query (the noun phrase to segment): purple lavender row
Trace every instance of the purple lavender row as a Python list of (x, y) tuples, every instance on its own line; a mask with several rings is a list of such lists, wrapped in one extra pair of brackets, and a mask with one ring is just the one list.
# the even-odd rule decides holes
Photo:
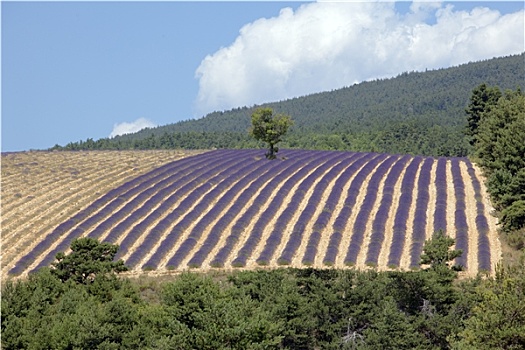
[(437, 162), (435, 183), (436, 191), (436, 205), (434, 213), (434, 221), (433, 228), (434, 232), (441, 230), (446, 231), (447, 223), (446, 217), (447, 201), (447, 188), (446, 169), (446, 165), (447, 159), (443, 157), (440, 157)]
[[(206, 160), (197, 163), (189, 169), (187, 168), (182, 171), (179, 169), (168, 177), (145, 190), (128, 203), (122, 209), (123, 212), (132, 213), (123, 221), (110, 231), (105, 241), (113, 244), (117, 241), (121, 234), (127, 230), (135, 223), (142, 218), (146, 216), (147, 211), (155, 206), (165, 198), (166, 193), (170, 193), (180, 187), (176, 185), (182, 180), (188, 182), (188, 175), (197, 176), (205, 172), (205, 167), (209, 167), (227, 159), (235, 159), (234, 155), (224, 155), (225, 158), (219, 158), (210, 162)], [(93, 232), (93, 238), (97, 237), (103, 232), (97, 233)]]
[[(240, 250), (237, 256), (232, 263), (235, 266), (245, 266), (247, 258), (253, 253), (253, 251), (259, 242), (267, 224), (273, 217), (277, 208), (280, 208), (285, 197), (296, 182), (303, 178), (306, 174), (324, 161), (324, 157), (328, 154), (325, 152), (306, 151), (309, 157), (301, 168), (287, 180), (276, 194), (268, 210), (260, 214), (258, 219), (255, 224), (252, 232), (251, 232), (248, 240)], [(266, 199), (270, 196), (274, 189), (272, 188), (264, 194)], [(287, 176), (292, 174), (297, 168), (286, 170)], [(275, 181), (275, 183), (279, 183), (283, 181)]]
[[(271, 165), (275, 165), (270, 170), (259, 177), (247, 188), (241, 193), (238, 199), (227, 214), (231, 215), (233, 219), (245, 206), (248, 201), (254, 196), (258, 189), (262, 187), (262, 190), (252, 206), (248, 208), (233, 226), (230, 233), (226, 239), (225, 244), (211, 261), (210, 265), (216, 267), (222, 267), (233, 249), (239, 238), (243, 234), (251, 219), (257, 216), (260, 208), (270, 195), (273, 190), (272, 183), (280, 183), (299, 166), (303, 165), (307, 158), (310, 158), (310, 154), (304, 151), (300, 151), (300, 153), (286, 161), (276, 163), (272, 161)], [(218, 229), (214, 228), (214, 235), (225, 234)], [(223, 221), (221, 225), (226, 224)]]
[(206, 183), (209, 179), (217, 170), (224, 166), (223, 161), (218, 161), (208, 165), (203, 173), (198, 172), (196, 177), (192, 176), (181, 179), (173, 184), (173, 188), (166, 189), (166, 192), (162, 192), (158, 194), (162, 204), (146, 218), (146, 224), (139, 224), (131, 230), (129, 240), (123, 240), (123, 246), (126, 247), (123, 251), (128, 251), (130, 247), (149, 225), (148, 220), (152, 222), (158, 219), (162, 213), (170, 213), (165, 217), (152, 228), (141, 245), (132, 253), (126, 262), (128, 265), (134, 267), (153, 247), (160, 237), (177, 218), (184, 213), (180, 207), (173, 211), (169, 212), (170, 208), (181, 198), (187, 198), (188, 194), (193, 193), (189, 196), (196, 196), (206, 190), (207, 187), (203, 187), (197, 190), (194, 189), (203, 183)]
[(476, 219), (476, 226), (478, 233), (478, 270), (491, 271), (491, 252), (489, 238), (488, 239), (489, 231), (489, 227), (487, 219), (485, 215), (485, 208), (482, 199), (481, 185), (476, 175), (472, 164), (469, 159), (465, 159), (465, 160), (474, 190), (475, 194), (477, 214)]
[[(210, 230), (210, 232), (200, 248), (193, 256), (187, 264), (191, 267), (199, 267), (217, 244), (220, 238), (225, 232), (227, 227), (239, 212), (246, 204), (250, 197), (245, 196), (248, 192), (246, 187), (252, 182), (256, 181), (259, 178), (266, 178), (266, 176), (274, 176), (279, 167), (284, 162), (261, 162), (259, 161), (256, 168), (253, 168), (248, 172), (217, 202), (216, 207), (223, 208), (233, 202), (229, 210), (221, 215), (221, 217)], [(296, 152), (289, 153), (288, 157), (293, 157)], [(242, 191), (243, 191), (239, 196), (235, 202), (235, 196)]]
[(370, 214), (374, 206), (377, 196), (377, 192), (380, 183), (383, 178), (392, 165), (400, 158), (393, 155), (388, 157), (385, 161), (381, 163), (373, 174), (368, 183), (365, 197), (363, 202), (357, 215), (355, 223), (354, 222), (352, 237), (344, 261), (345, 265), (353, 265), (357, 262), (357, 257), (361, 248)]
[[(337, 174), (342, 173), (340, 177), (336, 181), (328, 198), (322, 213), (320, 214), (313, 227), (313, 231), (310, 235), (302, 260), (303, 265), (312, 265), (318, 252), (318, 247), (322, 234), (329, 222), (342, 193), (342, 189), (345, 183), (347, 183), (351, 175), (353, 175), (360, 165), (355, 167), (356, 162), (363, 159), (363, 161), (357, 164), (363, 164), (364, 160), (365, 153), (360, 153), (358, 154), (354, 154), (345, 161), (341, 170), (337, 170)], [(316, 202), (312, 202), (312, 206), (316, 207)], [(331, 266), (331, 263), (325, 261), (324, 263)], [(354, 167), (352, 170), (348, 171), (351, 167)], [(368, 153), (367, 157), (371, 155)], [(344, 167), (347, 169), (343, 171)]]
[(456, 245), (456, 249), (461, 249), (464, 253), (456, 259), (457, 264), (461, 266), (467, 267), (468, 243), (468, 225), (466, 220), (465, 207), (466, 209), (465, 200), (465, 190), (462, 176), (460, 168), (460, 158), (451, 158), (451, 168), (455, 194), (456, 203), (455, 212)]
[[(311, 173), (303, 180), (299, 179), (300, 183), (289, 204), (277, 219), (274, 228), (270, 234), (262, 251), (256, 261), (261, 265), (267, 265), (274, 254), (275, 250), (282, 240), (282, 233), (289, 224), (293, 216), (297, 211), (299, 205), (303, 200), (307, 191), (312, 187), (316, 179), (320, 178), (326, 171), (331, 169), (346, 156), (343, 152), (332, 152), (334, 153), (324, 158), (325, 162)], [(327, 183), (325, 182), (323, 187), (322, 187), (313, 195), (318, 197), (313, 199), (319, 204), (322, 193), (326, 187)], [(313, 211), (309, 210), (310, 216), (313, 215)]]
[(406, 169), (402, 181), (398, 208), (395, 214), (393, 231), (392, 244), (390, 248), (390, 252), (388, 262), (388, 266), (394, 267), (399, 266), (405, 243), (405, 242), (409, 212), (412, 202), (412, 197), (416, 175), (423, 158), (418, 156), (419, 157), (414, 157)]
[[(219, 184), (203, 198), (193, 210), (201, 213), (206, 211), (209, 204), (215, 201), (219, 197), (218, 201), (194, 227), (189, 234), (188, 238), (183, 242), (175, 253), (168, 261), (168, 265), (175, 268), (179, 266), (184, 258), (188, 255), (212, 221), (216, 219), (227, 205), (232, 201), (238, 190), (243, 189), (235, 186), (236, 182), (238, 186), (241, 181), (246, 181), (250, 174), (254, 174), (264, 163), (254, 159), (245, 159), (243, 167), (231, 168), (229, 173), (224, 181)], [(194, 261), (189, 266), (197, 267)]]
[[(204, 173), (204, 170), (194, 172), (191, 177), (182, 178), (172, 184), (155, 195), (151, 200), (152, 201), (149, 205), (153, 206), (161, 202), (160, 206), (146, 217), (141, 222), (134, 226), (122, 242), (119, 251), (114, 259), (119, 259), (126, 254), (140, 236), (156, 221), (175, 204), (178, 200), (186, 195), (199, 183), (206, 180), (200, 176)], [(128, 264), (135, 266), (142, 257), (146, 247), (150, 250), (159, 237), (176, 218), (173, 212), (155, 226), (150, 233), (150, 240), (145, 244), (144, 249), (139, 249), (132, 254), (128, 260)], [(221, 163), (221, 157), (215, 162), (207, 163), (207, 170)], [(252, 154), (245, 151), (243, 156), (250, 157)]]
[(418, 188), (413, 226), (412, 243), (410, 254), (411, 259), (410, 266), (412, 268), (416, 268), (420, 266), (420, 258), (423, 246), (426, 239), (427, 216), (427, 212), (429, 200), (429, 189), (432, 166), (435, 160), (436, 159), (430, 158), (426, 158), (421, 168), (418, 180)]
[[(180, 204), (173, 212), (174, 216), (170, 216), (170, 218), (177, 217), (184, 217), (172, 229), (170, 233), (165, 237), (158, 248), (149, 260), (142, 268), (156, 268), (162, 259), (169, 254), (180, 237), (197, 218), (202, 214), (204, 199), (209, 193), (218, 193), (213, 191), (213, 187), (212, 183), (219, 183), (219, 186), (231, 173), (231, 169), (235, 169), (238, 165), (246, 162), (246, 158), (239, 157), (234, 161), (228, 161), (211, 171), (206, 173), (202, 180), (195, 183), (197, 185), (202, 182), (202, 184), (194, 189)], [(196, 203), (198, 204), (192, 210), (188, 210)], [(154, 242), (158, 242), (158, 237), (154, 237)], [(149, 234), (146, 239), (152, 238)], [(153, 243), (149, 242), (148, 247)]]
[[(186, 164), (192, 162), (191, 156), (186, 158), (168, 163), (125, 183), (118, 187), (109, 191), (86, 208), (82, 210), (70, 219), (59, 225), (42, 241), (28, 254), (20, 259), (15, 266), (9, 273), (19, 274), (35, 261), (37, 257), (47, 249), (63, 235), (70, 230), (76, 225), (80, 223), (79, 227), (82, 231), (75, 231), (73, 238), (67, 238), (66, 242), (70, 242), (96, 223), (99, 218), (93, 219), (93, 217), (88, 218), (90, 214), (107, 204), (116, 199), (119, 201), (122, 200), (121, 196), (125, 196), (131, 190), (146, 181), (155, 181), (165, 176), (165, 174), (170, 172), (172, 168), (176, 167), (178, 163)], [(55, 250), (46, 256), (34, 271), (51, 263), (54, 259), (58, 248), (63, 250), (63, 245), (59, 245)], [(204, 153), (208, 156), (214, 152)]]
[[(223, 159), (223, 157), (210, 161), (206, 161), (202, 167), (196, 167), (195, 172), (190, 170), (186, 171), (177, 172), (176, 176), (170, 177), (171, 183), (157, 191), (154, 195), (142, 204), (141, 208), (137, 209), (116, 227), (105, 240), (112, 243), (120, 236), (121, 232), (127, 230), (131, 227), (131, 229), (123, 240), (115, 259), (119, 259), (126, 254), (136, 241), (148, 227), (164, 213), (182, 196), (184, 192), (176, 192), (182, 189), (190, 191), (198, 184), (194, 182), (187, 186), (194, 178), (198, 178), (204, 174), (209, 173), (210, 168), (214, 168), (221, 165), (225, 162), (237, 159), (239, 156), (225, 154)], [(151, 209), (159, 205), (161, 203), (157, 210), (151, 211)], [(199, 178), (204, 182), (207, 178)]]
[[(339, 192), (339, 198), (345, 183), (347, 183), (352, 175), (356, 174), (348, 190), (344, 206), (339, 214), (336, 218), (332, 227), (334, 232), (331, 235), (325, 256), (323, 260), (323, 264), (328, 265), (334, 265), (338, 253), (341, 240), (347, 224), (355, 204), (358, 194), (363, 182), (368, 174), (376, 167), (378, 163), (382, 161), (386, 158), (386, 154), (367, 153), (350, 166), (336, 182), (333, 192)], [(312, 258), (306, 254), (303, 260)]]
[[(301, 214), (298, 220), (293, 227), (291, 235), (281, 255), (278, 259), (279, 264), (284, 265), (289, 265), (291, 261), (302, 241), (306, 225), (311, 219), (319, 205), (324, 205), (323, 211), (320, 213), (313, 226), (314, 232), (323, 232), (328, 223), (336, 204), (333, 199), (328, 198), (325, 203), (321, 203), (322, 195), (332, 180), (337, 176), (343, 173), (344, 169), (348, 168), (356, 159), (361, 157), (363, 154), (349, 153), (345, 153), (344, 158), (325, 175), (322, 180), (318, 182), (305, 208)], [(314, 253), (314, 258), (317, 251), (317, 245), (309, 240), (307, 249)], [(340, 192), (337, 194), (340, 196)]]
[(386, 222), (388, 218), (393, 200), (393, 195), (395, 188), (395, 186), (406, 164), (412, 157), (406, 154), (395, 163), (386, 177), (383, 190), (383, 195), (380, 201), (380, 206), (372, 224), (372, 230), (370, 242), (368, 249), (367, 257), (365, 263), (377, 265), (378, 261), (378, 258), (384, 238)]
[[(49, 265), (54, 259), (57, 253), (61, 251), (65, 251), (70, 245), (74, 239), (80, 237), (83, 233), (85, 228), (87, 229), (90, 225), (101, 222), (87, 237), (98, 238), (102, 233), (107, 231), (117, 223), (131, 213), (132, 208), (135, 206), (133, 200), (116, 212), (113, 212), (124, 202), (124, 198), (131, 196), (138, 192), (142, 188), (147, 188), (143, 193), (147, 196), (154, 191), (152, 186), (156, 186), (155, 182), (166, 176), (169, 171), (173, 171), (175, 167), (169, 167), (162, 173), (162, 177), (158, 176), (147, 179), (141, 184), (139, 184), (128, 191), (123, 195), (117, 197), (93, 216), (80, 225), (67, 236), (63, 238), (60, 244), (51, 251), (47, 255), (34, 270), (37, 270), (44, 266)], [(124, 228), (117, 226), (113, 233), (115, 235), (119, 235), (123, 233)], [(199, 157), (203, 160), (196, 162), (197, 167), (203, 163), (208, 163), (209, 157)], [(192, 162), (184, 162), (186, 168), (177, 167), (177, 169), (185, 169), (191, 166)], [(234, 158), (234, 153), (230, 152), (229, 158)], [(179, 176), (183, 176), (189, 172), (183, 171)], [(129, 217), (136, 218), (135, 215)], [(169, 175), (167, 179), (172, 178)], [(165, 180), (161, 181), (156, 183), (161, 183)], [(104, 216), (108, 218), (103, 220)], [(226, 153), (224, 156), (228, 157)]]

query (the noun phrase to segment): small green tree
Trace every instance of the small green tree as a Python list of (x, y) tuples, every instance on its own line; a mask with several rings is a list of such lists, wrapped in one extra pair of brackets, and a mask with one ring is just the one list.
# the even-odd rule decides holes
[(423, 252), (421, 255), (421, 264), (426, 265), (430, 265), (430, 269), (437, 270), (444, 268), (449, 269), (450, 268), (449, 263), (462, 254), (462, 250), (449, 250), (454, 244), (454, 239), (445, 235), (444, 230), (440, 230), (435, 232), (432, 239), (425, 241)]
[(54, 268), (51, 272), (64, 282), (72, 278), (76, 283), (86, 284), (94, 280), (97, 275), (115, 272), (122, 272), (128, 270), (122, 260), (114, 262), (113, 260), (118, 250), (118, 245), (112, 245), (108, 243), (101, 243), (92, 238), (86, 237), (73, 240), (71, 246), (72, 252), (67, 255), (61, 252), (56, 255), (56, 262), (52, 264)]
[(282, 140), (281, 138), (293, 124), (293, 121), (290, 116), (282, 114), (274, 114), (272, 108), (259, 108), (251, 115), (252, 123), (252, 127), (249, 132), (255, 139), (268, 143), (268, 151), (265, 155), (267, 159), (275, 159), (278, 149), (275, 145)]

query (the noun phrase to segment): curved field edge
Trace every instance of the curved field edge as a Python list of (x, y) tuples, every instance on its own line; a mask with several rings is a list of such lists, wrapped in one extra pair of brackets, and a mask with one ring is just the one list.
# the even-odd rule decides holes
[(50, 264), (58, 251), (65, 250), (74, 238), (87, 236), (122, 245), (118, 255), (131, 267), (130, 275), (175, 273), (189, 269), (197, 271), (266, 268), (282, 266), (340, 268), (410, 269), (416, 267), (424, 240), (429, 238), (436, 227), (441, 227), (457, 240), (456, 247), (465, 250), (465, 255), (456, 261), (465, 266), (467, 275), (474, 275), (481, 270), (492, 272), (501, 255), (495, 222), (488, 212), (490, 207), (478, 170), (465, 158), (435, 158), (366, 153), (322, 151), (283, 150), (276, 161), (265, 161), (262, 150), (218, 150), (167, 163), (113, 189), (75, 214), (55, 223), (55, 228), (36, 244), (16, 256), (1, 272), (22, 276), (31, 271)]
[(81, 151), (59, 152), (38, 151), (2, 153), (1, 158), (1, 227), (2, 277), (5, 277), (7, 272), (20, 257), (41, 241), (61, 223), (85, 208), (109, 191), (136, 177), (175, 160), (205, 152), (203, 151), (157, 150), (127, 151)]

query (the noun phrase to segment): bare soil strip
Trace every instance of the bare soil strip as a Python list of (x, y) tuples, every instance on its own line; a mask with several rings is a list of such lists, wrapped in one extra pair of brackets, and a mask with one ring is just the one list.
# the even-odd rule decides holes
[[(326, 253), (330, 237), (332, 233), (332, 225), (335, 220), (336, 213), (340, 212), (342, 206), (334, 208), (334, 209), (330, 219), (322, 232), (318, 247), (317, 254), (312, 265), (316, 268), (320, 268), (324, 267), (323, 263), (323, 259)], [(291, 263), (291, 266), (296, 267), (302, 267), (302, 259), (305, 255), (308, 242), (310, 238), (309, 233), (313, 232), (313, 226), (317, 219), (324, 209), (324, 205), (318, 205), (311, 221), (306, 225), (304, 237)], [(334, 185), (345, 171), (354, 164), (357, 160), (355, 157), (354, 160), (348, 164), (345, 168), (341, 170), (339, 174), (333, 178), (333, 180), (329, 183), (322, 196), (321, 203), (326, 203), (332, 191), (334, 191)], [(354, 178), (357, 172), (351, 176), (349, 181), (343, 187), (342, 191), (346, 194), (353, 178)], [(359, 171), (364, 165), (359, 168)]]
[[(340, 214), (343, 208), (348, 196), (348, 192), (350, 187), (356, 176), (362, 169), (367, 163), (365, 162), (350, 176), (348, 180), (340, 190), (341, 194), (339, 201), (334, 209), (331, 217), (323, 233), (323, 237), (326, 238), (320, 241), (317, 256), (313, 266), (320, 268), (325, 267), (323, 261), (326, 255), (331, 236), (334, 233), (333, 226), (336, 220)], [(351, 167), (354, 162), (348, 165)], [(339, 176), (347, 170), (345, 169)], [(332, 191), (334, 185), (332, 185)], [(357, 161), (358, 159), (354, 160)]]
[(386, 220), (384, 238), (378, 258), (378, 269), (388, 269), (388, 262), (390, 251), (390, 247), (392, 246), (394, 229), (395, 215), (400, 205), (407, 205), (404, 203), (400, 203), (401, 189), (402, 182), (406, 172), (406, 170), (412, 160), (411, 159), (406, 162), (394, 187), (391, 209), (390, 209), (387, 221)]
[[(209, 235), (211, 230), (216, 223), (221, 219), (222, 215), (228, 211), (233, 205), (239, 197), (243, 191), (255, 181), (255, 179), (242, 189), (243, 190), (238, 191), (236, 195), (227, 206), (223, 208), (220, 214), (213, 220), (209, 222), (201, 236), (192, 250), (188, 253), (187, 257), (182, 260), (181, 265), (182, 268), (188, 268), (188, 264), (195, 254), (201, 247), (204, 242)], [(232, 183), (210, 206), (209, 204), (208, 210), (210, 210), (222, 197), (228, 191), (236, 184)], [(196, 222), (202, 220), (205, 215), (202, 215)], [(239, 178), (237, 181), (241, 180)]]
[[(446, 232), (447, 236), (456, 239), (455, 218), (455, 214), (456, 206), (454, 184), (452, 177), (452, 167), (451, 162), (449, 159), (446, 164), (447, 188), (447, 202), (446, 217), (447, 223)], [(458, 248), (455, 245), (454, 249)]]
[(434, 233), (434, 216), (436, 208), (437, 193), (436, 182), (437, 159), (433, 162), (430, 174), (430, 182), (428, 190), (429, 195), (429, 199), (427, 207), (426, 215), (427, 219), (426, 232), (426, 240), (431, 239)]
[[(189, 258), (185, 259), (183, 263), (185, 266), (188, 262), (195, 254), (200, 248), (205, 240), (207, 239), (212, 229), (217, 223), (225, 213), (226, 213), (235, 205), (242, 193), (254, 183), (257, 179), (254, 179), (247, 184), (244, 188), (239, 191), (229, 204), (207, 228), (193, 250), (189, 255)], [(225, 229), (223, 234), (220, 237), (217, 243), (207, 256), (203, 261), (201, 268), (202, 270), (206, 271), (211, 268), (210, 264), (212, 260), (218, 252), (224, 245), (228, 236), (226, 233), (231, 231), (231, 227), (235, 224), (236, 220), (242, 215), (244, 211), (239, 211), (239, 212)], [(259, 192), (258, 191), (255, 197), (257, 196)]]
[[(84, 221), (79, 222), (73, 227), (62, 235), (61, 238), (56, 241), (37, 258), (25, 271), (29, 271), (37, 267), (40, 262), (62, 242), (77, 226)], [(131, 202), (140, 195), (140, 191), (132, 196), (123, 201), (111, 212), (106, 213), (106, 218), (110, 217), (114, 214), (118, 212), (129, 203)], [(104, 240), (112, 229), (119, 225), (122, 221), (127, 220), (125, 216), (117, 221), (110, 227), (100, 235), (100, 236), (96, 238), (100, 241), (104, 241)], [(82, 237), (88, 236), (97, 227), (95, 226), (89, 230), (83, 233)], [(94, 215), (103, 210), (106, 207), (102, 207), (90, 214), (90, 216)], [(66, 252), (66, 254), (70, 252), (69, 248)]]
[(352, 238), (353, 232), (353, 227), (357, 216), (364, 200), (367, 190), (368, 184), (370, 179), (377, 170), (380, 165), (388, 159), (388, 157), (386, 157), (376, 165), (369, 173), (364, 180), (360, 188), (350, 217), (348, 221), (344, 231), (346, 233), (342, 237), (335, 263), (334, 265), (342, 267), (345, 266), (344, 261)]
[[(247, 261), (246, 266), (253, 266), (251, 267), (259, 266), (256, 262), (256, 260), (264, 249), (267, 240), (273, 230), (274, 230), (276, 222), (282, 213), (287, 207), (291, 202), (291, 200), (298, 188), (301, 184), (301, 181), (297, 181), (284, 199), (282, 205), (279, 209), (275, 214), (272, 219), (265, 227), (263, 234), (259, 243), (255, 248), (251, 256)], [(304, 176), (301, 180), (303, 180), (320, 167), (325, 163), (321, 163), (314, 168), (306, 174)], [(312, 189), (311, 187), (308, 193), (311, 193)], [(319, 176), (316, 182), (316, 184), (319, 180)]]
[[(302, 212), (308, 203), (308, 200), (312, 195), (316, 186), (323, 178), (326, 174), (334, 170), (332, 169), (342, 162), (342, 160), (334, 164), (332, 168), (328, 169), (313, 182), (312, 185), (305, 194), (304, 199), (290, 221), (290, 223), (284, 230), (280, 244), (276, 249), (273, 257), (270, 261), (270, 265), (277, 265), (277, 260), (281, 255), (287, 244), (293, 231), (294, 223), (297, 222)], [(315, 212), (310, 219), (310, 221), (306, 224), (306, 228), (302, 238), (301, 243), (294, 256), (291, 263), (292, 266), (298, 267), (303, 264), (298, 263), (298, 259), (304, 255), (304, 252), (309, 236), (305, 233), (313, 231), (313, 225), (318, 215), (323, 209), (323, 205), (318, 205)], [(326, 200), (329, 192), (325, 190), (323, 193), (323, 198), (321, 202), (322, 203)], [(331, 183), (332, 185), (335, 181), (334, 179)]]
[(377, 190), (378, 194), (376, 198), (368, 219), (367, 228), (364, 234), (363, 241), (358, 255), (356, 261), (356, 267), (361, 268), (367, 268), (366, 259), (370, 243), (373, 226), (373, 221), (376, 216), (380, 206), (385, 183), (386, 179), (396, 162), (400, 160), (399, 156), (389, 167), (385, 174), (380, 181)]
[(478, 271), (478, 244), (479, 236), (476, 224), (477, 209), (475, 192), (465, 162), (461, 161), (460, 164), (461, 175), (463, 179), (465, 187), (465, 211), (468, 228), (468, 257), (467, 255), (468, 272), (471, 276), (475, 276)]
[[(54, 228), (54, 224), (61, 219), (57, 217), (68, 215), (69, 214), (73, 215), (75, 212), (74, 208), (82, 209), (82, 204), (79, 204), (79, 195), (75, 194), (73, 198), (68, 201), (55, 202), (47, 206), (47, 210), (44, 210), (39, 214), (27, 218), (27, 222), (38, 227), (46, 227), (46, 229), (39, 231), (39, 234), (27, 235), (17, 235), (11, 238), (16, 241), (11, 244), (10, 240), (4, 240), (4, 246), (11, 248), (4, 252), (4, 257), (9, 257), (3, 261), (13, 261), (13, 255), (18, 254), (22, 249), (22, 254), (24, 254), (41, 241)], [(27, 225), (22, 224), (16, 232), (27, 232), (28, 230)], [(93, 198), (85, 198), (85, 203), (91, 202)], [(107, 180), (108, 184), (114, 184), (116, 181)], [(55, 193), (55, 189), (51, 190), (46, 189), (48, 192)], [(38, 205), (39, 209), (46, 206), (42, 205)], [(31, 239), (29, 243), (27, 239)]]
[(422, 167), (424, 163), (424, 158), (420, 163), (417, 170), (415, 177), (414, 183), (414, 187), (412, 193), (412, 197), (410, 209), (408, 213), (407, 221), (405, 238), (405, 242), (403, 248), (403, 252), (401, 256), (400, 262), (400, 266), (399, 266), (401, 270), (409, 270), (410, 268), (411, 253), (413, 232), (413, 221), (414, 221), (417, 198), (419, 189), (418, 184), (419, 175)]
[(498, 223), (498, 219), (493, 214), (495, 209), (493, 208), (489, 198), (487, 189), (485, 184), (486, 180), (483, 175), (481, 169), (474, 164), (473, 163), (473, 167), (475, 171), (475, 174), (480, 183), (483, 205), (484, 203), (484, 214), (491, 229), (488, 235), (490, 247), (490, 254), (492, 273), (494, 273), (497, 265), (502, 258), (502, 249), (501, 244), (498, 233), (496, 228)]
[[(239, 252), (246, 243), (254, 227), (260, 213), (271, 209), (269, 209), (275, 197), (285, 183), (289, 179), (302, 169), (298, 167), (295, 171), (278, 184), (277, 183), (271, 194), (265, 202), (261, 203), (261, 199), (259, 198), (260, 191), (258, 191), (256, 196), (246, 206), (248, 209), (256, 200), (259, 206), (259, 209), (257, 213), (246, 227), (244, 233), (240, 236), (238, 241), (231, 253), (229, 257), (223, 265), (227, 268), (232, 268), (232, 261), (238, 256)], [(251, 259), (246, 261), (246, 267), (252, 266), (256, 265), (254, 256), (259, 254), (262, 248), (258, 248), (259, 252), (257, 252), (257, 246), (251, 256)], [(272, 186), (270, 179), (264, 186), (261, 186), (261, 190), (266, 186)], [(264, 242), (262, 236), (259, 245)], [(267, 222), (266, 229), (270, 225)], [(278, 215), (275, 212), (274, 218)], [(274, 224), (276, 219), (271, 223)], [(280, 209), (284, 208), (284, 204)], [(244, 213), (244, 209), (242, 214)]]

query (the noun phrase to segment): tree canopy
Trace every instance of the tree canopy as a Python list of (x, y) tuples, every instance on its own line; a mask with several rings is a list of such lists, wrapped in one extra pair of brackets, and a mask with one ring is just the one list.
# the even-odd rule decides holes
[[(470, 132), (473, 136), (474, 155), (483, 169), (487, 179), (487, 187), (495, 208), (499, 210), (501, 227), (505, 232), (525, 228), (525, 96), (519, 88), (514, 91), (508, 89), (503, 95), (497, 87), (488, 87), (484, 83), (473, 91), (470, 104), (471, 108), (467, 109), (467, 119), (472, 120), (478, 120), (477, 124), (470, 123), (474, 126)], [(519, 244), (523, 246), (524, 236)], [(482, 96), (485, 102), (480, 102)]]
[[(514, 269), (498, 269), (495, 277), (455, 280), (456, 273), (446, 266), (457, 253), (449, 248), (454, 241), (442, 235), (437, 235), (425, 244), (422, 260), (431, 265), (427, 269), (389, 272), (325, 269), (280, 269), (201, 274), (187, 272), (161, 280), (144, 278), (117, 278), (112, 267), (94, 269), (111, 272), (96, 275), (92, 282), (83, 283), (72, 278), (64, 280), (51, 269), (43, 268), (25, 280), (7, 281), (2, 285), (1, 314), (2, 349), (329, 349), (521, 349), (525, 343), (523, 291), (525, 287), (525, 269), (523, 264)], [(79, 251), (91, 245), (106, 264), (111, 253), (88, 239), (75, 242), (75, 260), (80, 259)]]
[(93, 281), (99, 275), (109, 273), (126, 271), (127, 269), (122, 260), (117, 261), (113, 261), (119, 247), (108, 243), (101, 243), (95, 239), (88, 237), (75, 239), (71, 244), (71, 253), (67, 255), (61, 252), (56, 255), (56, 261), (53, 265), (52, 273), (58, 277), (62, 281), (72, 280), (78, 283), (86, 284)]
[(275, 145), (280, 142), (282, 138), (287, 132), (289, 128), (293, 125), (293, 121), (290, 116), (283, 114), (274, 114), (272, 108), (259, 108), (251, 115), (252, 126), (249, 133), (256, 139), (264, 142), (268, 144), (268, 151), (265, 155), (267, 159), (275, 159), (279, 148)]

